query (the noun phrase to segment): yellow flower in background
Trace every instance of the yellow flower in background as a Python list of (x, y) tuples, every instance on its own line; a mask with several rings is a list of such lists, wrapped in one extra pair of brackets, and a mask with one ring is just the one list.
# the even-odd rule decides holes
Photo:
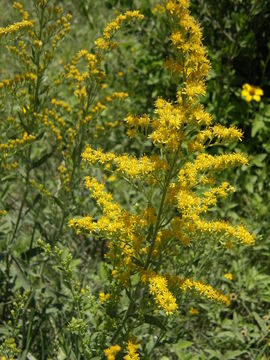
[(229, 273), (227, 273), (223, 276), (228, 280), (231, 280), (231, 282), (234, 278), (233, 274)]
[(241, 93), (242, 97), (244, 97), (247, 102), (254, 100), (258, 102), (261, 101), (261, 96), (265, 95), (264, 94), (263, 90), (259, 87), (256, 87), (246, 83), (246, 84), (243, 85)]
[(195, 316), (199, 314), (199, 310), (195, 308), (191, 307), (189, 311), (189, 313), (191, 316)]
[(137, 352), (137, 348), (140, 346), (130, 341), (128, 343), (128, 353), (125, 357), (124, 355), (124, 360), (139, 360), (140, 358), (139, 354)]
[(107, 301), (108, 299), (109, 301), (110, 295), (111, 294), (105, 294), (104, 292), (100, 292), (99, 295), (100, 302), (103, 303)]
[(114, 345), (104, 350), (105, 355), (107, 360), (115, 360), (115, 358), (118, 352), (120, 352), (121, 348), (119, 345)]

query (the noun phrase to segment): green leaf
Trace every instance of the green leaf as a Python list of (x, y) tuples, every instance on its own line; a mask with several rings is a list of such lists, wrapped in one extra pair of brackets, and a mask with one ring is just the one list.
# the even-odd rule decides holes
[(145, 314), (144, 319), (146, 323), (154, 325), (158, 327), (164, 331), (166, 331), (166, 328), (160, 320), (156, 317), (150, 315), (146, 315)]
[(99, 274), (100, 278), (104, 283), (107, 280), (108, 276), (107, 267), (106, 269), (106, 264), (103, 262), (101, 262), (99, 268)]
[(261, 295), (261, 300), (265, 302), (269, 302), (270, 304), (270, 292), (269, 294), (265, 294)]
[(180, 355), (181, 350), (191, 347), (193, 344), (193, 342), (184, 340), (180, 340), (177, 344), (173, 345), (173, 348), (177, 355)]
[(222, 359), (223, 357), (222, 353), (218, 350), (214, 351), (216, 350), (209, 349), (205, 349), (205, 350), (211, 357), (210, 359), (214, 358), (217, 359)]
[(265, 335), (267, 335), (268, 331), (267, 327), (265, 323), (261, 317), (255, 312), (253, 312), (253, 315), (255, 319), (260, 327), (264, 334)]
[(246, 353), (246, 351), (236, 350), (234, 351), (229, 351), (225, 352), (224, 360), (230, 360), (237, 359), (239, 355), (241, 355), (245, 353)]
[(264, 161), (264, 160), (267, 156), (267, 154), (263, 153), (264, 154), (259, 154), (255, 156), (254, 155), (251, 161), (251, 165), (252, 164), (258, 167), (264, 167), (265, 165), (263, 161)]
[(59, 199), (57, 197), (53, 196), (53, 198), (57, 205), (63, 210), (64, 210), (64, 206), (63, 202)]
[(254, 137), (255, 137), (258, 132), (265, 127), (264, 120), (263, 122), (263, 117), (261, 115), (257, 115), (254, 120), (252, 124), (251, 136)]
[(32, 169), (33, 169), (40, 166), (48, 160), (54, 153), (54, 151), (51, 152), (44, 155), (39, 159), (33, 162), (32, 165)]
[(265, 116), (270, 118), (270, 105), (266, 105), (264, 109), (264, 114)]

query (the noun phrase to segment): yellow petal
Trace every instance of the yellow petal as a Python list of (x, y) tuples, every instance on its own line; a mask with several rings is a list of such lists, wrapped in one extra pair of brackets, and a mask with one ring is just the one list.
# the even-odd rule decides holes
[(262, 99), (261, 98), (260, 96), (255, 94), (253, 97), (254, 100), (258, 102)]
[(251, 85), (250, 85), (247, 83), (246, 82), (243, 86), (243, 90), (245, 90), (249, 91), (251, 89)]
[(249, 102), (252, 100), (252, 96), (248, 93), (245, 97), (245, 99), (248, 103)]
[(260, 88), (256, 88), (255, 91), (255, 95), (263, 96), (264, 93), (262, 89)]

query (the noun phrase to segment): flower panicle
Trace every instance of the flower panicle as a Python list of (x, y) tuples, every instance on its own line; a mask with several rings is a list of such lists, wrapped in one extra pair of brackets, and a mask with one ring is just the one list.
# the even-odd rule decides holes
[(110, 48), (116, 47), (118, 45), (116, 43), (112, 41), (112, 39), (115, 34), (120, 28), (124, 22), (134, 19), (142, 20), (145, 17), (137, 10), (133, 10), (135, 11), (127, 11), (123, 14), (118, 15), (117, 17), (106, 26), (103, 33), (103, 37), (99, 38), (95, 41), (95, 44), (98, 49), (105, 50), (105, 51), (109, 49)]
[(28, 30), (33, 28), (34, 24), (34, 20), (22, 20), (24, 21), (17, 22), (6, 27), (0, 27), (0, 38), (4, 36), (13, 35), (23, 30)]

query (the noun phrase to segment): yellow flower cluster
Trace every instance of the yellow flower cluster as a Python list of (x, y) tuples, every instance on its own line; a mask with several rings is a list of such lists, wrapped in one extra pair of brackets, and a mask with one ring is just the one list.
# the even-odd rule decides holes
[(19, 58), (22, 64), (24, 64), (28, 72), (33, 73), (34, 69), (34, 68), (31, 62), (31, 59), (27, 51), (27, 46), (25, 41), (19, 41), (17, 46), (7, 45), (6, 46), (7, 49), (11, 52), (18, 58)]
[(198, 178), (199, 174), (203, 172), (217, 172), (229, 167), (235, 167), (247, 164), (249, 160), (244, 155), (239, 153), (229, 154), (224, 154), (215, 156), (203, 153), (197, 156), (194, 162), (187, 162), (184, 166), (179, 172), (178, 178), (180, 186), (184, 188), (192, 188), (201, 182)]
[[(74, 88), (74, 94), (75, 96), (83, 106), (86, 111), (89, 106), (89, 94), (91, 86), (91, 80), (100, 82), (104, 78), (104, 73), (99, 67), (101, 62), (101, 58), (96, 55), (89, 52), (85, 49), (82, 49), (76, 53), (73, 58), (71, 64), (65, 65), (65, 75), (66, 79), (70, 80), (72, 88)], [(84, 60), (87, 66), (83, 68), (81, 63)]]
[(188, 290), (193, 290), (201, 295), (209, 299), (210, 300), (222, 303), (228, 306), (230, 305), (230, 301), (229, 297), (214, 289), (211, 285), (207, 285), (202, 282), (187, 278), (188, 279), (181, 280), (169, 277), (169, 283), (172, 279), (172, 283), (173, 282), (177, 281), (180, 288), (182, 290), (186, 292)]
[(7, 211), (5, 210), (0, 210), (0, 217), (5, 216), (7, 215)]
[(122, 100), (127, 98), (128, 97), (128, 93), (124, 92), (114, 92), (113, 94), (112, 92), (111, 98), (113, 99), (117, 99)]
[(15, 75), (12, 79), (6, 79), (1, 81), (0, 84), (0, 90), (4, 88), (10, 88), (15, 85), (26, 81), (30, 81), (34, 82), (36, 79), (36, 75), (33, 73), (25, 72), (27, 73), (19, 74)]
[(150, 123), (150, 117), (146, 114), (145, 114), (141, 116), (136, 116), (129, 114), (125, 119), (126, 124), (128, 131), (127, 130), (127, 135), (132, 138), (136, 136), (136, 134), (138, 131), (139, 130), (146, 134), (148, 128)]
[(13, 8), (14, 10), (18, 10), (21, 15), (24, 19), (24, 20), (28, 20), (29, 16), (28, 12), (24, 10), (24, 9), (22, 4), (18, 2), (14, 2), (13, 4)]
[(139, 360), (140, 358), (139, 353), (138, 355), (137, 350), (139, 346), (140, 345), (133, 343), (135, 342), (129, 341), (128, 340), (127, 351), (128, 349), (128, 354), (124, 356), (124, 360)]
[(149, 283), (150, 292), (154, 297), (157, 304), (161, 309), (165, 311), (166, 315), (172, 314), (172, 313), (178, 309), (178, 305), (177, 305), (175, 297), (172, 294), (168, 289), (167, 279), (160, 275), (153, 275), (148, 279)]
[(29, 29), (33, 28), (34, 24), (34, 22), (32, 19), (31, 21), (27, 20), (22, 20), (24, 21), (17, 22), (8, 26), (3, 28), (1, 26), (0, 29), (0, 38), (3, 36), (12, 35), (22, 30)]
[[(99, 72), (96, 67), (98, 62), (97, 56), (93, 54), (88, 52), (88, 50), (84, 49), (82, 49), (73, 57), (72, 62), (72, 66), (70, 67), (70, 71), (67, 77), (73, 77), (77, 79), (75, 80), (81, 81), (85, 79), (90, 77), (91, 74), (95, 74)], [(81, 59), (85, 59), (87, 64), (87, 67), (88, 71), (86, 72), (80, 73), (78, 69), (76, 67)]]
[[(54, 51), (60, 41), (65, 37), (67, 33), (69, 33), (71, 28), (70, 23), (72, 16), (71, 14), (67, 14), (66, 16), (62, 16), (61, 18), (57, 20), (56, 25), (56, 26), (58, 29), (58, 30), (53, 39), (52, 44), (52, 48)], [(53, 8), (53, 12), (57, 14), (58, 13), (62, 13), (63, 11), (63, 9), (57, 6)]]
[(104, 350), (105, 355), (107, 359), (108, 360), (115, 360), (115, 355), (116, 357), (117, 353), (121, 351), (121, 347), (118, 345), (113, 345), (108, 348)]
[(190, 142), (188, 146), (190, 151), (200, 151), (204, 149), (206, 143), (208, 147), (213, 142), (217, 144), (221, 143), (223, 142), (227, 144), (228, 143), (236, 140), (241, 141), (243, 135), (242, 131), (238, 129), (233, 126), (227, 128), (221, 125), (215, 125), (215, 126), (207, 128), (207, 129), (200, 132), (199, 133), (194, 140)]
[[(106, 96), (104, 100), (104, 102), (110, 103), (111, 102), (114, 100), (123, 100), (127, 98), (128, 96), (128, 94), (124, 92), (115, 92), (110, 95), (111, 96)], [(107, 107), (103, 102), (99, 101), (94, 104), (91, 110), (92, 114), (96, 114), (101, 111), (103, 111), (108, 108)]]
[(63, 185), (64, 190), (67, 192), (71, 191), (70, 190), (69, 183), (70, 185), (70, 177), (68, 171), (68, 170), (62, 163), (58, 168), (58, 170), (60, 174), (61, 181)]
[(52, 133), (55, 137), (57, 141), (58, 146), (63, 145), (63, 138), (61, 134), (61, 131), (57, 125), (59, 125), (64, 128), (66, 125), (63, 119), (59, 117), (55, 111), (53, 110), (43, 109), (45, 110), (40, 113), (34, 113), (34, 115), (39, 122), (43, 122), (46, 127), (51, 130)]
[(216, 233), (220, 233), (222, 234), (229, 239), (234, 238), (240, 241), (242, 244), (247, 245), (254, 245), (255, 241), (255, 236), (247, 231), (245, 227), (243, 225), (233, 226), (228, 223), (224, 221), (207, 221), (201, 220), (198, 218), (199, 219), (195, 219), (194, 224), (197, 230), (204, 232)]
[(10, 151), (14, 150), (19, 147), (32, 143), (37, 138), (33, 135), (29, 135), (26, 131), (23, 135), (23, 136), (20, 140), (20, 138), (9, 140), (8, 143), (0, 144), (0, 151)]
[(89, 216), (73, 219), (69, 221), (69, 226), (75, 227), (79, 233), (80, 229), (84, 229), (90, 232), (95, 231), (107, 232), (108, 234), (112, 234), (122, 229), (124, 225), (120, 220), (122, 213), (120, 208), (117, 204), (113, 202), (112, 195), (106, 192), (103, 184), (98, 182), (95, 178), (85, 177), (85, 185), (92, 193), (99, 206), (103, 209), (104, 214), (97, 222), (93, 222), (93, 219)]
[(105, 153), (101, 150), (94, 150), (88, 145), (85, 150), (82, 154), (82, 158), (91, 164), (95, 164), (108, 165), (106, 166), (109, 170), (111, 164), (115, 166), (115, 171), (119, 173), (133, 178), (142, 176), (146, 176), (151, 173), (156, 169), (155, 163), (147, 156), (143, 156), (139, 159), (133, 156), (127, 154), (123, 155), (117, 155), (111, 152)]
[(72, 111), (72, 109), (69, 105), (69, 104), (61, 100), (56, 99), (52, 99), (51, 102), (51, 104), (59, 108), (62, 108), (69, 113), (73, 112)]
[[(0, 165), (1, 171), (7, 172), (18, 169), (19, 165), (18, 162), (14, 161), (12, 162), (6, 163), (3, 161), (1, 161)], [(7, 157), (7, 154), (6, 155)]]
[(110, 299), (111, 295), (109, 294), (105, 294), (104, 292), (100, 292), (99, 294), (99, 298), (101, 303), (104, 303)]
[(31, 179), (30, 182), (31, 185), (35, 188), (42, 194), (49, 198), (53, 197), (52, 196), (51, 192), (47, 189), (43, 186), (45, 185), (40, 184), (33, 179)]
[(102, 38), (98, 38), (95, 42), (95, 45), (100, 49), (106, 50), (116, 45), (112, 40), (113, 35), (119, 30), (122, 24), (123, 23), (129, 20), (136, 19), (142, 20), (144, 17), (139, 11), (135, 10), (136, 11), (127, 11), (123, 14), (121, 14), (114, 19), (113, 21), (108, 24), (104, 30)]
[(176, 106), (169, 102), (159, 98), (156, 102), (156, 110), (157, 118), (154, 119), (152, 123), (153, 131), (149, 136), (152, 140), (154, 144), (159, 145), (165, 145), (167, 149), (171, 151), (175, 151), (179, 148), (179, 144), (184, 138), (183, 126), (187, 118), (187, 115), (185, 106)]
[(228, 182), (224, 182), (218, 187), (214, 187), (209, 190), (204, 192), (202, 196), (197, 196), (194, 192), (187, 189), (179, 190), (176, 197), (178, 204), (178, 209), (181, 210), (182, 214), (186, 216), (192, 213), (197, 215), (201, 213), (205, 212), (212, 206), (216, 205), (217, 201), (217, 197), (223, 197), (223, 198), (227, 197), (228, 193), (234, 191), (234, 189)]
[(95, 229), (95, 226), (93, 222), (93, 218), (90, 216), (83, 216), (85, 217), (70, 219), (69, 222), (69, 226), (75, 228), (78, 235), (79, 234), (80, 234), (82, 228), (90, 233)]
[(189, 12), (188, 5), (189, 5), (187, 0), (181, 0), (179, 1), (166, 1), (165, 6), (166, 10), (173, 16), (175, 16), (180, 26), (180, 28), (173, 31), (171, 38), (173, 45), (182, 55), (182, 66), (185, 80), (183, 89), (179, 91), (178, 95), (180, 100), (184, 94), (191, 100), (197, 96), (205, 93), (205, 88), (204, 79), (207, 75), (211, 65), (205, 55), (205, 50), (202, 44), (202, 32), (200, 26), (190, 14)]

